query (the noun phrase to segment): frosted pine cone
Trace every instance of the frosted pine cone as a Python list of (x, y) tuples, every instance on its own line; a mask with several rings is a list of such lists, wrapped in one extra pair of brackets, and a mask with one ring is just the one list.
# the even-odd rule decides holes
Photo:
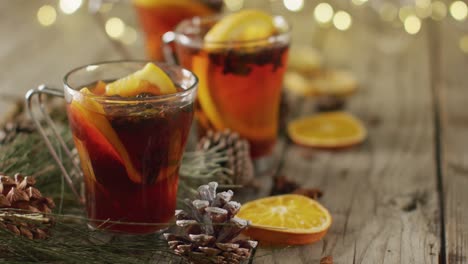
[(208, 131), (206, 135), (199, 141), (197, 148), (203, 151), (214, 150), (218, 152), (225, 152), (228, 160), (220, 163), (221, 166), (228, 169), (231, 182), (222, 182), (222, 184), (232, 184), (247, 185), (251, 184), (254, 179), (254, 170), (253, 163), (250, 156), (249, 144), (248, 141), (240, 137), (236, 132), (231, 132), (229, 129), (222, 132), (218, 132)]
[(243, 263), (249, 259), (253, 250), (257, 245), (257, 241), (237, 239), (242, 230), (248, 226), (248, 221), (235, 217), (241, 206), (239, 202), (231, 201), (233, 194), (231, 190), (218, 193), (216, 191), (218, 184), (215, 182), (211, 182), (207, 185), (203, 185), (198, 188), (198, 199), (191, 201), (186, 198), (187, 211), (181, 210), (177, 210), (175, 214), (176, 218), (176, 227), (174, 232), (163, 234), (170, 248), (177, 254), (185, 257), (192, 263), (222, 264), (233, 263)]
[(37, 183), (34, 178), (30, 176), (23, 176), (17, 173), (13, 178), (0, 174), (0, 228), (4, 229), (31, 239), (43, 239), (47, 237), (48, 228), (52, 224), (52, 220), (44, 215), (51, 213), (51, 209), (55, 207), (53, 200), (49, 197), (43, 197), (39, 190), (33, 186)]

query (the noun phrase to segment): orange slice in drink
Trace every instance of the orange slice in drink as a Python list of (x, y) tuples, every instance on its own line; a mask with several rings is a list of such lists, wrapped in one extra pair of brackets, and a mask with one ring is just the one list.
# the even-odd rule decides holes
[(226, 127), (223, 122), (213, 99), (210, 93), (208, 82), (208, 78), (209, 64), (207, 60), (202, 57), (194, 56), (193, 65), (194, 73), (198, 76), (199, 82), (197, 96), (199, 102), (205, 114), (216, 130), (224, 130)]
[(237, 215), (237, 217), (251, 221), (251, 226), (245, 231), (246, 235), (263, 242), (273, 244), (287, 244), (292, 245), (307, 244), (315, 242), (321, 239), (327, 232), (332, 222), (332, 218), (328, 210), (316, 201), (305, 196), (293, 194), (288, 194), (264, 198), (252, 201), (244, 204)]
[(119, 159), (124, 165), (128, 175), (131, 180), (136, 183), (142, 183), (142, 177), (133, 165), (130, 159), (129, 154), (116, 133), (107, 119), (106, 119), (104, 110), (101, 104), (89, 96), (93, 95), (87, 87), (80, 90), (81, 96), (71, 102), (70, 107), (71, 116), (75, 119), (77, 123), (84, 124), (99, 131), (100, 135), (102, 135), (108, 143), (109, 152), (115, 151)]
[(251, 9), (247, 9), (226, 16), (214, 25), (204, 37), (205, 44), (209, 45), (208, 48), (216, 48), (216, 43), (231, 41), (245, 41), (263, 39), (273, 35), (277, 31), (273, 19), (273, 17), (263, 11)]
[(108, 84), (106, 87), (106, 96), (118, 95), (124, 97), (134, 97), (140, 94), (147, 93), (155, 95), (171, 94), (177, 92), (175, 85), (167, 74), (159, 67), (152, 63), (147, 63), (144, 68), (132, 74)]
[(324, 113), (297, 119), (288, 124), (288, 133), (291, 139), (296, 143), (302, 145), (321, 148), (339, 148), (351, 146), (360, 143), (365, 139), (367, 132), (362, 123), (352, 115), (345, 112), (337, 111), (339, 112), (334, 112)]

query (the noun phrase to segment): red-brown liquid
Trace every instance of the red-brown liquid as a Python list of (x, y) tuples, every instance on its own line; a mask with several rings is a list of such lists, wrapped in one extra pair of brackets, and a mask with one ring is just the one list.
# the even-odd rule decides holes
[[(271, 45), (241, 49), (226, 49), (213, 51), (192, 47), (184, 46), (177, 43), (176, 47), (177, 55), (182, 66), (192, 70), (199, 78), (199, 88), (196, 115), (201, 134), (210, 129), (220, 130), (227, 128), (236, 131), (250, 142), (251, 150), (251, 157), (258, 158), (270, 154), (274, 147), (276, 141), (278, 125), (279, 104), (283, 77), (286, 67), (288, 45), (284, 44)], [(203, 101), (208, 99), (212, 102), (211, 106), (207, 104), (203, 105)]]
[[(150, 59), (157, 60), (163, 60), (162, 49), (162, 35), (167, 32), (173, 30), (176, 25), (183, 20), (197, 16), (207, 16), (219, 12), (222, 6), (222, 1), (208, 1), (194, 0), (188, 5), (181, 2), (188, 2), (186, 1), (177, 2), (181, 0), (173, 0), (171, 4), (168, 0), (153, 7), (145, 6), (141, 6), (135, 3), (135, 7), (143, 30), (146, 36), (146, 43), (147, 53)], [(156, 3), (159, 0), (155, 0)]]
[[(76, 101), (67, 105), (69, 120), (74, 139), (79, 153), (85, 180), (87, 213), (89, 218), (102, 221), (91, 221), (91, 225), (97, 228), (129, 233), (149, 233), (160, 229), (164, 226), (119, 224), (102, 222), (107, 220), (142, 223), (167, 223), (174, 214), (178, 181), (178, 170), (193, 116), (193, 105), (169, 105), (163, 108), (152, 107), (151, 103), (126, 106), (104, 106), (105, 114), (93, 112), (88, 109), (76, 106)], [(115, 148), (108, 140), (108, 131), (103, 131), (91, 122), (90, 118), (107, 120), (127, 152), (133, 165), (142, 177), (141, 182), (132, 181), (122, 160)]]

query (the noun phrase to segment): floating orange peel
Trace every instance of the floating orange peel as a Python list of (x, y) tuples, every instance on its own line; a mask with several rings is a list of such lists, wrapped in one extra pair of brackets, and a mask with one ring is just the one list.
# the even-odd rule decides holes
[(339, 148), (352, 146), (361, 143), (366, 138), (367, 132), (362, 122), (350, 114), (342, 111), (335, 112), (331, 112), (318, 114), (301, 118), (294, 120), (288, 124), (288, 135), (295, 143), (306, 146), (322, 148)]
[(237, 215), (237, 217), (249, 220), (252, 224), (245, 232), (245, 234), (255, 239), (265, 243), (274, 244), (287, 244), (292, 245), (307, 244), (315, 242), (323, 238), (331, 225), (332, 221), (332, 217), (326, 208), (316, 201), (305, 196), (293, 194), (273, 196), (252, 201), (244, 204)]

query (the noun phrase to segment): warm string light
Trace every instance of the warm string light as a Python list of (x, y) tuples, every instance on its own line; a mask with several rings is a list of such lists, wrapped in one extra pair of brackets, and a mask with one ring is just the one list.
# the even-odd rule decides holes
[(459, 43), (459, 47), (463, 53), (468, 54), (468, 35), (465, 35), (461, 37)]
[(45, 5), (41, 7), (40, 7), (37, 13), (37, 18), (39, 23), (43, 26), (49, 26), (55, 23), (57, 15), (55, 8), (49, 5)]
[(121, 19), (116, 17), (112, 17), (106, 21), (105, 28), (106, 33), (112, 38), (116, 38), (115, 39), (119, 38), (123, 35), (125, 27), (125, 25)]
[(334, 11), (331, 5), (327, 3), (321, 3), (317, 5), (314, 10), (314, 16), (316, 20), (319, 24), (326, 24), (332, 21), (334, 13)]
[(350, 15), (347, 12), (343, 11), (340, 11), (336, 12), (333, 18), (333, 23), (335, 27), (339, 30), (344, 31), (350, 28), (350, 27), (352, 23), (352, 19)]
[(62, 12), (66, 14), (72, 14), (78, 10), (81, 6), (82, 4), (82, 0), (60, 0), (59, 2), (59, 6)]
[(304, 5), (304, 0), (283, 0), (283, 3), (286, 8), (287, 9), (294, 12), (297, 12), (303, 9)]
[(232, 12), (240, 10), (243, 6), (244, 4), (244, 0), (224, 0), (224, 3), (227, 9)]
[(450, 13), (454, 19), (459, 20), (457, 21), (462, 21), (466, 19), (468, 15), (468, 9), (467, 4), (462, 1), (454, 1), (450, 6)]
[(414, 15), (410, 15), (404, 19), (404, 27), (407, 33), (412, 34), (412, 35), (416, 34), (420, 31), (421, 27), (421, 20), (417, 17)]

